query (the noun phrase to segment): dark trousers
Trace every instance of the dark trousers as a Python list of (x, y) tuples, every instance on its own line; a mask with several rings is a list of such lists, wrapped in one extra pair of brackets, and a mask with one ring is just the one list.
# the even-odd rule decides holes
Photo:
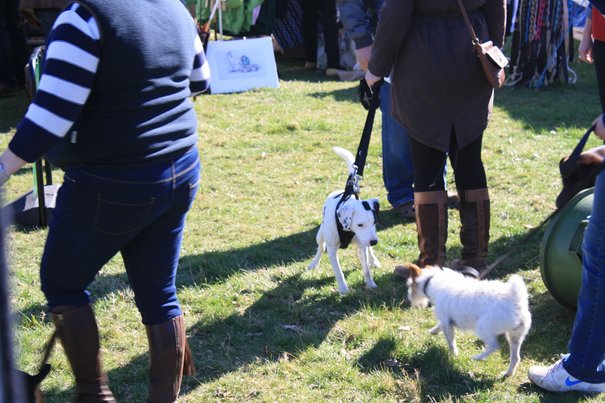
[(156, 165), (125, 169), (103, 170), (98, 169), (68, 168), (65, 173), (64, 182), (59, 191), (41, 263), (41, 285), (50, 309), (59, 305), (82, 306), (91, 302), (87, 289), (101, 268), (117, 253), (121, 254), (132, 290), (144, 324), (153, 326), (183, 314), (177, 299), (175, 280), (186, 215), (194, 199), (200, 176), (200, 164), (197, 150), (193, 149), (182, 157)]
[(24, 30), (23, 18), (19, 11), (19, 0), (0, 0), (0, 83), (10, 86), (21, 85), (24, 83), (24, 68), (29, 57), (29, 51)]
[(327, 55), (327, 68), (340, 68), (340, 57), (338, 41), (338, 31), (335, 0), (302, 0), (301, 3), (303, 11), (303, 34), (305, 49), (306, 61), (315, 63), (317, 60), (318, 17), (321, 13), (321, 18), (324, 35), (325, 50)]
[(414, 187), (416, 192), (421, 192), (445, 190), (444, 173), (448, 156), (454, 171), (456, 187), (458, 191), (482, 189), (487, 187), (486, 175), (481, 157), (482, 135), (477, 139), (462, 149), (458, 149), (455, 133), (452, 128), (452, 138), (449, 152), (447, 153), (425, 145), (410, 137), (410, 143), (414, 174)]

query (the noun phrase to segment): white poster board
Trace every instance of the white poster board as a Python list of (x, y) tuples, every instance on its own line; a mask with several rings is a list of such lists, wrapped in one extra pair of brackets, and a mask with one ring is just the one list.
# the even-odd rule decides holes
[(276, 64), (271, 37), (259, 38), (224, 41), (209, 41), (207, 48), (206, 55), (211, 71), (210, 89), (212, 93), (225, 93), (240, 92), (252, 89), (265, 87), (274, 88), (279, 88)]

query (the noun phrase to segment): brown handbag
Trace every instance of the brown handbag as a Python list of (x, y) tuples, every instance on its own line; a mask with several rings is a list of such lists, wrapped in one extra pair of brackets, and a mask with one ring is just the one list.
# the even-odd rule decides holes
[(503, 87), (505, 80), (505, 75), (504, 68), (508, 64), (508, 60), (501, 50), (490, 41), (481, 43), (477, 37), (471, 23), (467, 13), (461, 0), (457, 0), (459, 6), (472, 40), (474, 51), (477, 56), (478, 57), (487, 80), (492, 87), (497, 89)]

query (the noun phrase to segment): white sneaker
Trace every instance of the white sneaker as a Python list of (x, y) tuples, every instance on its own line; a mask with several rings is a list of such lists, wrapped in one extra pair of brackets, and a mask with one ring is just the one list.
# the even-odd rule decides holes
[(555, 392), (565, 392), (572, 391), (588, 393), (598, 393), (605, 392), (605, 383), (590, 383), (582, 381), (570, 375), (563, 366), (563, 358), (552, 365), (548, 367), (540, 366), (533, 366), (529, 368), (528, 375), (529, 379), (538, 386), (548, 391)]

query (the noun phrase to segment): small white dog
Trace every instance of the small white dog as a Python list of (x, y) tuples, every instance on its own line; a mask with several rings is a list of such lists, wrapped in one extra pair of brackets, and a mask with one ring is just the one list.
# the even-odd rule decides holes
[[(339, 262), (337, 253), (339, 248), (346, 248), (348, 244), (346, 240), (348, 234), (350, 240), (356, 244), (359, 258), (363, 271), (366, 288), (377, 288), (370, 270), (371, 266), (381, 267), (371, 246), (376, 245), (378, 241), (376, 229), (376, 221), (379, 208), (379, 201), (375, 198), (368, 200), (359, 200), (352, 196), (343, 201), (342, 199), (343, 191), (336, 191), (329, 195), (324, 205), (323, 212), (323, 219), (316, 237), (318, 248), (316, 256), (306, 270), (313, 269), (318, 266), (321, 257), (324, 251), (327, 251), (336, 279), (339, 292), (343, 294), (347, 292), (348, 288)], [(339, 147), (333, 147), (334, 152), (346, 161), (349, 173), (355, 175), (354, 157), (350, 152)], [(342, 242), (340, 236), (344, 237)], [(339, 225), (341, 229), (339, 234)]]
[(508, 370), (502, 373), (503, 376), (512, 376), (519, 364), (521, 346), (531, 326), (531, 316), (528, 306), (528, 294), (525, 284), (520, 276), (514, 275), (506, 282), (491, 280), (479, 281), (447, 268), (432, 266), (421, 269), (416, 265), (408, 264), (410, 275), (407, 281), (408, 295), (412, 308), (426, 308), (430, 302), (434, 307), (434, 313), (439, 323), (429, 331), (432, 335), (443, 331), (451, 352), (455, 357), (458, 353), (454, 335), (454, 328), (473, 331), (485, 344), (485, 350), (472, 358), (478, 360), (484, 359), (499, 348), (498, 336), (504, 334), (510, 346), (510, 364)]

